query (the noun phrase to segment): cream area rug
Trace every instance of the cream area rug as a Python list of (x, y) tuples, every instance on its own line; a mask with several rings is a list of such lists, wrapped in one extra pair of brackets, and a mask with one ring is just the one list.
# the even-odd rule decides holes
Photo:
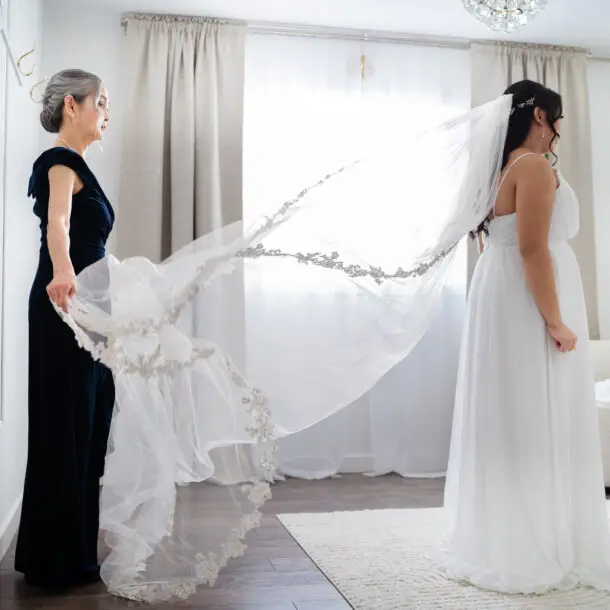
[(484, 591), (467, 584), (454, 582), (444, 577), (440, 569), (440, 551), (444, 529), (443, 508), (426, 509), (383, 510), (308, 514), (285, 514), (277, 516), (294, 538), (356, 610), (400, 610), (414, 608), (429, 610), (446, 609), (490, 610), (494, 609), (521, 610), (561, 609), (566, 610), (610, 610), (610, 594), (587, 588), (577, 588), (566, 591), (555, 591), (542, 596), (510, 596)]

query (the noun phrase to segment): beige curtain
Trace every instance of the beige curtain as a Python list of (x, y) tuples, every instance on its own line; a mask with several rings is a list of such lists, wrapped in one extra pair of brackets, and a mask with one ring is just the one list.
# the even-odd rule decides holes
[[(594, 229), (593, 184), (591, 158), (591, 142), (586, 57), (583, 51), (525, 45), (496, 43), (492, 44), (473, 44), (471, 50), (472, 86), (472, 105), (477, 106), (498, 96), (511, 84), (525, 78), (537, 81), (559, 92), (563, 97), (566, 119), (562, 126), (561, 143), (559, 148), (560, 166), (562, 172), (578, 194), (581, 207), (580, 232), (573, 245), (581, 267), (591, 336), (596, 339), (599, 335), (596, 282)], [(477, 250), (471, 250), (469, 269), (473, 268)]]
[[(134, 15), (124, 19), (125, 41), (123, 49), (125, 86), (127, 98), (124, 122), (117, 247), (119, 257), (143, 256), (155, 262), (162, 260), (199, 237), (217, 228), (243, 219), (242, 190), (245, 49), (246, 25), (220, 23), (206, 18), (150, 15)], [(214, 451), (215, 480), (233, 484), (226, 472), (242, 472), (245, 480), (251, 476), (253, 465), (250, 447), (225, 447)], [(230, 324), (236, 337), (237, 325), (244, 332), (243, 298), (231, 304), (231, 311), (219, 311), (207, 323), (215, 329)], [(233, 345), (223, 345), (239, 368), (244, 366), (245, 357), (242, 340)], [(243, 289), (243, 279), (237, 270), (232, 276), (233, 296)]]
[(117, 243), (119, 257), (141, 255), (158, 262), (188, 243), (213, 229), (242, 219), (242, 137), (246, 27), (199, 18), (137, 15), (124, 18), (125, 42), (123, 50), (124, 81), (127, 94), (124, 127)]

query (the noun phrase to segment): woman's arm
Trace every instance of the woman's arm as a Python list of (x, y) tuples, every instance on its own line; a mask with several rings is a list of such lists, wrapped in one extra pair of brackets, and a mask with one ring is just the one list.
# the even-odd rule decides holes
[(556, 194), (556, 179), (550, 164), (541, 156), (531, 156), (521, 162), (515, 177), (516, 181), (516, 205), (518, 241), (526, 279), (529, 288), (553, 338), (561, 351), (569, 351), (575, 347), (576, 337), (564, 324), (562, 320), (555, 280), (553, 261), (549, 248), (548, 239)]
[(529, 288), (544, 319), (549, 326), (557, 326), (561, 324), (561, 317), (554, 276), (553, 263), (548, 244), (548, 238), (556, 191), (554, 174), (547, 161), (542, 156), (532, 156), (522, 160), (516, 176), (516, 200), (517, 226), (519, 247)]
[(76, 278), (69, 252), (70, 248), (69, 232), (72, 201), (72, 196), (76, 179), (75, 172), (66, 166), (56, 165), (49, 170), (49, 201), (47, 235), (47, 241), (53, 267), (53, 280), (46, 289), (53, 302), (63, 309), (67, 311), (68, 301), (76, 292)]

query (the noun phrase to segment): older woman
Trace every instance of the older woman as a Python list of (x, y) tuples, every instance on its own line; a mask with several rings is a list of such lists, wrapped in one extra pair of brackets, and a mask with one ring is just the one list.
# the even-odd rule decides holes
[(77, 288), (76, 275), (87, 266), (104, 257), (106, 241), (113, 225), (114, 211), (84, 159), (88, 146), (101, 139), (109, 119), (109, 94), (98, 76), (79, 70), (67, 70), (54, 75), (47, 84), (40, 120), (46, 131), (57, 134), (55, 145), (41, 154), (34, 164), (28, 193), (35, 198), (34, 213), (40, 218), (41, 238), (40, 258), (29, 299), (29, 424), (28, 457), (21, 520), (17, 545), (15, 566), (30, 584), (45, 586), (67, 586), (99, 579), (97, 544), (99, 521), (99, 480), (102, 474), (114, 398), (114, 385), (111, 373), (78, 346), (73, 334), (57, 314), (53, 304), (64, 309)]

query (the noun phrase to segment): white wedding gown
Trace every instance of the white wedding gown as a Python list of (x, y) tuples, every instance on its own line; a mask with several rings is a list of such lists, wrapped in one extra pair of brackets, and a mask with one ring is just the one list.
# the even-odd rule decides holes
[(577, 233), (579, 221), (578, 201), (573, 190), (562, 178), (557, 192), (549, 238), (562, 317), (579, 338), (576, 351), (562, 355), (552, 344), (535, 301), (527, 286), (517, 244), (516, 215), (497, 217), (491, 223), (489, 237), (472, 281), (461, 356), (445, 500), (449, 523), (448, 551), (445, 558), (448, 575), (487, 589), (507, 593), (536, 593), (583, 584), (610, 590), (610, 542), (584, 296), (578, 264), (569, 242)]

